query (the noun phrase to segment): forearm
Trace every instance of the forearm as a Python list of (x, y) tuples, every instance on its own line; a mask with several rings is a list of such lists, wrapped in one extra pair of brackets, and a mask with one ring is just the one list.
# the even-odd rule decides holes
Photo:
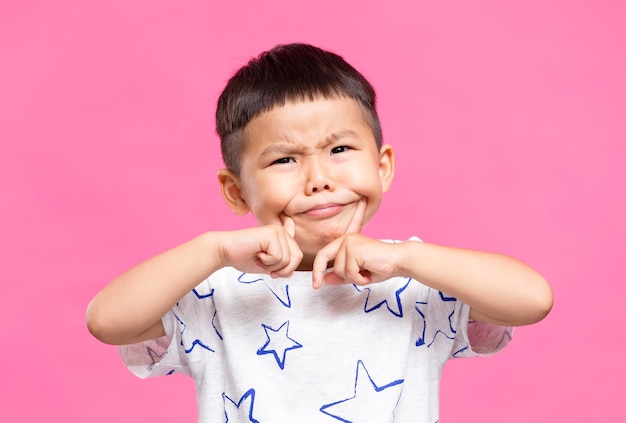
[(470, 318), (506, 326), (516, 326), (534, 323), (544, 318), (551, 309), (553, 299), (551, 289), (543, 277), (527, 265), (513, 258), (498, 254), (453, 248), (418, 242), (410, 241), (397, 245), (400, 251), (401, 272), (433, 288), (455, 297), (471, 307)]
[(140, 264), (121, 275), (104, 288), (91, 302), (87, 311), (87, 324), (91, 333), (101, 341), (112, 344), (126, 344), (163, 335), (160, 320), (175, 304), (181, 298), (203, 280), (220, 267), (220, 258), (216, 240), (220, 233), (207, 233), (148, 260)]

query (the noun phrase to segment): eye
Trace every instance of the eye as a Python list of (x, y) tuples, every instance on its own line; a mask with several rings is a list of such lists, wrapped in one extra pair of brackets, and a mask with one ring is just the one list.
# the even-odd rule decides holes
[(291, 162), (295, 162), (295, 159), (291, 157), (283, 157), (276, 160), (275, 160), (271, 163), (272, 165), (277, 164), (286, 164)]
[(352, 148), (348, 146), (343, 145), (341, 146), (333, 147), (331, 151), (331, 154), (335, 154), (344, 152), (352, 149)]

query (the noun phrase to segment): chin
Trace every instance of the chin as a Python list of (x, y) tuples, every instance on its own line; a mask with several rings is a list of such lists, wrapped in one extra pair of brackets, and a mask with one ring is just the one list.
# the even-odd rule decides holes
[(298, 240), (296, 235), (296, 240), (302, 249), (310, 252), (315, 254), (321, 249), (336, 239), (344, 235), (345, 231), (337, 231), (335, 232), (329, 232), (319, 233), (309, 236), (305, 239)]

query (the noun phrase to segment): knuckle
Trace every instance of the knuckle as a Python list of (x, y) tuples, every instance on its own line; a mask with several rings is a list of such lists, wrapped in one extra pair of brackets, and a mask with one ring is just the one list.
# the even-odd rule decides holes
[(299, 251), (294, 255), (294, 259), (298, 261), (299, 262), (303, 259), (304, 255), (303, 252)]

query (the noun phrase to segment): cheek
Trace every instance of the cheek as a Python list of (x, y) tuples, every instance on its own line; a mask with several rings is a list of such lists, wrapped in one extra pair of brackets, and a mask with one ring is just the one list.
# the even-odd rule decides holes
[(369, 197), (368, 207), (367, 208), (364, 223), (367, 223), (376, 213), (381, 203), (381, 196), (376, 196), (374, 197)]
[(252, 187), (248, 190), (248, 205), (259, 223), (263, 224), (276, 223), (276, 218), (284, 209), (291, 197), (285, 188), (280, 185), (260, 184)]
[(359, 187), (359, 194), (367, 198), (368, 206), (367, 204), (366, 216), (365, 218), (366, 222), (370, 220), (378, 210), (382, 201), (383, 193), (383, 188), (380, 179), (377, 177), (373, 178), (369, 178), (366, 180), (361, 180), (361, 184)]
[(369, 172), (367, 177), (364, 177), (364, 172), (357, 172), (352, 178), (352, 185), (356, 191), (365, 196), (369, 198), (373, 201), (377, 198), (379, 200), (382, 194), (383, 190), (380, 178), (378, 177), (378, 173), (374, 174)]

